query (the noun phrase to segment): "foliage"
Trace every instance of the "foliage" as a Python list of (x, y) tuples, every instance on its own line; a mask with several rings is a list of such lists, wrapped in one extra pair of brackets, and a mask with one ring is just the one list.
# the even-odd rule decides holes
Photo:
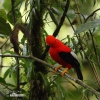
[[(60, 32), (61, 27), (65, 26), (66, 28), (70, 26), (73, 31), (73, 37), (65, 33), (64, 37), (62, 40), (65, 44), (69, 45), (73, 50), (75, 52), (79, 55), (81, 65), (84, 77), (84, 81), (95, 89), (99, 90), (100, 84), (100, 51), (99, 53), (100, 45), (99, 47), (100, 41), (100, 35), (98, 34), (100, 30), (99, 26), (100, 24), (100, 20), (98, 12), (99, 12), (100, 8), (96, 9), (96, 5), (99, 5), (99, 0), (67, 0), (20, 0), (11, 0), (9, 3), (9, 0), (5, 0), (2, 5), (2, 9), (0, 9), (0, 36), (1, 40), (5, 39), (0, 47), (1, 51), (1, 54), (14, 54), (28, 56), (32, 55), (36, 57), (46, 61), (51, 64), (55, 64), (48, 54), (49, 47), (45, 44), (45, 37), (50, 34), (48, 30), (44, 27), (48, 24), (50, 29), (54, 23), (55, 31), (51, 34), (59, 38)], [(90, 100), (94, 99), (91, 97), (93, 97), (97, 100), (97, 97), (96, 97), (86, 89), (81, 87), (69, 80), (64, 77), (63, 78), (58, 74), (53, 71), (46, 66), (33, 60), (24, 58), (18, 58), (14, 57), (10, 59), (10, 66), (7, 66), (7, 70), (5, 72), (0, 78), (1, 89), (0, 90), (0, 98), (4, 100), (15, 100), (15, 98), (9, 97), (12, 93), (20, 94), (24, 94), (22, 98), (16, 97), (17, 99), (26, 100), (63, 100)], [(6, 63), (5, 58), (1, 58), (1, 64), (2, 69), (5, 68), (3, 62)], [(74, 77), (73, 70), (71, 70), (68, 72)], [(7, 82), (7, 78), (11, 79), (11, 82)], [(90, 7), (86, 6), (90, 3)], [(20, 41), (20, 36), (23, 36)], [(89, 78), (93, 76), (92, 80)], [(69, 6), (68, 2), (69, 1), (70, 5)], [(1, 90), (4, 89), (4, 91)], [(10, 37), (10, 42), (9, 40)]]

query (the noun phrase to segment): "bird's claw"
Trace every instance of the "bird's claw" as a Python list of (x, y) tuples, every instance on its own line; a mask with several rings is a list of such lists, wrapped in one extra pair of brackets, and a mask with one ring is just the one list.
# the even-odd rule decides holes
[(68, 73), (68, 68), (67, 68), (61, 73), (62, 77), (63, 77), (65, 73)]
[(59, 71), (57, 70), (63, 67), (61, 66), (59, 66), (55, 68), (55, 72)]

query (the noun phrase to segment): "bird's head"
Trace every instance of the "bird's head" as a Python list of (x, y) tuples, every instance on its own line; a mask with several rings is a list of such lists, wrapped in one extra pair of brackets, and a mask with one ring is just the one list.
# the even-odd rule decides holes
[(54, 36), (50, 35), (49, 34), (46, 38), (46, 43), (50, 46), (54, 45), (56, 41), (56, 38)]
[(54, 37), (55, 36), (49, 35), (46, 37), (46, 43), (51, 47), (57, 47), (63, 44), (62, 43), (62, 42)]

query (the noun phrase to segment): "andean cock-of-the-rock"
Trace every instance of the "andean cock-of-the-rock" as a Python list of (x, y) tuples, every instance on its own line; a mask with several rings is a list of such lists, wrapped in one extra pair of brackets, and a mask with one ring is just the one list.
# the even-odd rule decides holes
[(60, 66), (55, 68), (56, 71), (60, 68), (62, 67), (66, 69), (62, 72), (62, 76), (69, 70), (67, 69), (74, 68), (77, 74), (78, 79), (83, 80), (83, 76), (81, 71), (80, 68), (80, 64), (75, 53), (73, 52), (72, 52), (71, 48), (65, 45), (59, 40), (54, 37), (55, 36), (49, 35), (46, 37), (46, 42), (50, 47), (49, 51), (51, 58), (55, 61), (60, 64)]

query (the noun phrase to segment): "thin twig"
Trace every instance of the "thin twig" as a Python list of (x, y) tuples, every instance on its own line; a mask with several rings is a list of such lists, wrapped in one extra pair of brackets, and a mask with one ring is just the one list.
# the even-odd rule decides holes
[(91, 31), (89, 30), (92, 41), (92, 43), (94, 51), (97, 61), (97, 62), (99, 66), (98, 66), (100, 70), (100, 63), (97, 53), (96, 46), (95, 45), (93, 36)]
[(71, 22), (67, 14), (66, 15), (66, 16), (74, 32), (75, 32), (75, 30), (72, 24), (71, 23)]
[(93, 13), (96, 13), (99, 9), (100, 11), (100, 8), (97, 9), (93, 12), (85, 19), (84, 23), (91, 17), (95, 14)]
[(74, 0), (76, 5), (76, 9), (80, 19), (81, 24), (82, 22), (82, 21), (79, 8), (78, 5), (77, 0)]
[(5, 86), (2, 82), (1, 86), (2, 85), (7, 89), (10, 91), (13, 91), (13, 89), (9, 88), (6, 84)]
[(66, 16), (66, 14), (68, 10), (70, 2), (70, 0), (67, 0), (65, 7), (64, 13), (63, 14), (60, 20), (60, 22), (58, 26), (54, 32), (53, 35), (54, 36), (56, 37), (58, 34), (61, 27), (62, 26)]
[[(73, 81), (78, 84), (87, 89), (91, 92), (98, 98), (100, 98), (100, 93), (96, 91), (96, 90), (89, 86), (87, 84), (80, 80), (73, 77), (66, 73), (65, 72), (65, 76)], [(56, 67), (44, 61), (33, 56), (24, 56), (14, 55), (4, 54), (0, 54), (1, 57), (12, 57), (21, 58), (32, 59), (43, 64), (48, 66), (54, 70), (55, 68)], [(60, 69), (59, 68), (58, 72), (62, 73), (62, 70)]]
[(6, 44), (10, 37), (8, 37), (6, 41), (1, 45), (0, 49), (2, 49), (5, 44)]
[[(17, 79), (17, 93), (20, 94), (20, 70), (19, 65), (19, 61), (18, 57), (14, 57), (16, 58), (16, 62), (18, 65), (16, 69)], [(20, 99), (18, 98), (17, 98), (18, 100)]]
[[(3, 87), (9, 90), (10, 91), (14, 91), (11, 89), (6, 85), (0, 83), (0, 85), (5, 86)], [(4, 97), (7, 95), (1, 92), (3, 91), (0, 91), (0, 95)]]
[(93, 68), (92, 66), (92, 69), (93, 71), (97, 81), (97, 82), (100, 87), (100, 78), (95, 65), (92, 61)]
[(0, 91), (0, 96), (5, 97), (5, 94)]

